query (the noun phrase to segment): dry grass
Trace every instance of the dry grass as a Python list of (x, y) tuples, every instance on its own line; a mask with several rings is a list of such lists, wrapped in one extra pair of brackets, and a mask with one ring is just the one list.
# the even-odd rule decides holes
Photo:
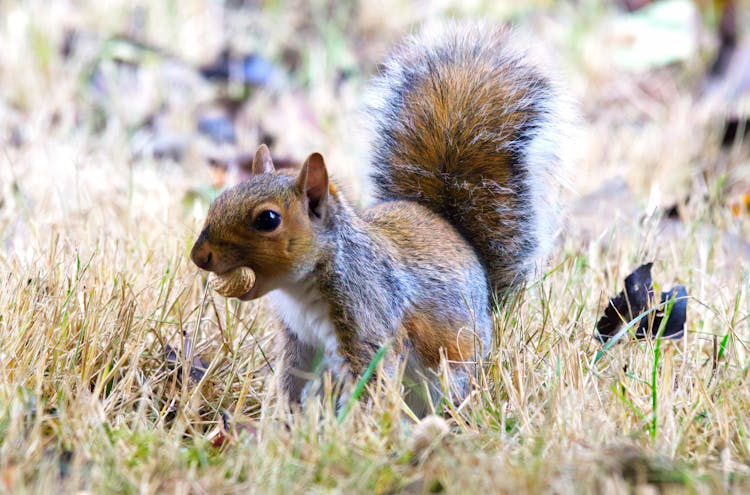
[[(4, 1), (0, 6), (0, 281), (0, 491), (14, 493), (206, 493), (260, 492), (421, 493), (713, 493), (750, 491), (750, 389), (747, 385), (750, 356), (750, 280), (748, 276), (748, 217), (733, 218), (726, 203), (749, 182), (747, 145), (721, 152), (716, 145), (715, 121), (698, 112), (695, 97), (701, 60), (638, 75), (621, 73), (607, 64), (607, 27), (615, 13), (597, 2), (522, 11), (499, 2), (412, 7), (410, 2), (386, 1), (389, 16), (378, 10), (383, 1), (331, 10), (326, 2), (280, 2), (223, 17), (217, 3), (191, 0), (150, 5), (140, 24), (128, 2), (84, 3)], [(98, 98), (87, 77), (107, 37), (128, 30), (193, 66), (211, 58), (226, 36), (237, 48), (259, 51), (278, 64), (284, 55), (298, 55), (296, 69), (273, 89), (257, 92), (241, 116), (240, 143), (255, 146), (258, 125), (278, 137), (277, 148), (297, 158), (321, 148), (358, 196), (363, 152), (351, 129), (365, 81), (389, 45), (415, 21), (449, 15), (514, 16), (546, 45), (553, 45), (586, 117), (573, 176), (578, 193), (569, 227), (544, 276), (531, 285), (509, 310), (498, 313), (497, 347), (474, 394), (461, 408), (448, 410), (450, 431), (417, 424), (401, 409), (396, 383), (378, 383), (381, 389), (339, 421), (327, 394), (293, 417), (274, 400), (273, 325), (261, 305), (236, 303), (204, 291), (204, 278), (185, 256), (206, 208), (200, 194), (185, 200), (187, 192), (210, 182), (200, 154), (205, 150), (193, 133), (196, 107), (211, 98), (212, 88), (185, 75), (182, 90), (164, 90), (163, 54), (141, 59), (147, 91), (122, 84)], [(591, 334), (607, 297), (620, 290), (623, 277), (642, 261), (653, 260), (662, 289), (681, 282), (690, 292), (686, 338), (677, 342), (630, 342), (615, 346), (594, 363), (599, 346)], [(188, 142), (181, 163), (133, 157), (132, 136), (154, 103), (168, 101), (171, 127)], [(194, 349), (209, 365), (199, 382), (166, 360), (167, 347)], [(597, 213), (584, 196), (612, 177), (622, 176), (627, 187)], [(72, 27), (83, 39), (73, 57), (66, 60), (57, 50)], [(683, 220), (665, 222), (653, 206), (679, 200)], [(223, 416), (230, 422), (230, 433), (220, 433)]]

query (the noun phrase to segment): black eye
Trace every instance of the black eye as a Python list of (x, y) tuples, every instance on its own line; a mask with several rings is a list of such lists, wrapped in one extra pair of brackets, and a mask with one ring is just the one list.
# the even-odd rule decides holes
[(281, 222), (281, 215), (275, 211), (269, 210), (265, 210), (256, 216), (252, 226), (257, 230), (263, 232), (271, 232), (278, 228)]

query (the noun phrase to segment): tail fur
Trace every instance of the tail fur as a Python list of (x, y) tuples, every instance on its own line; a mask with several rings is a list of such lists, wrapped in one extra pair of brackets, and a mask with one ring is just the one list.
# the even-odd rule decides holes
[(561, 150), (566, 134), (567, 113), (565, 101), (551, 79), (518, 46), (511, 31), (479, 24), (449, 24), (425, 30), (403, 42), (386, 62), (383, 72), (376, 80), (370, 106), (375, 135), (372, 162), (373, 177), (376, 196), (383, 200), (405, 199), (419, 202), (449, 220), (472, 244), (486, 265), (492, 291), (501, 297), (524, 281), (538, 260), (547, 253), (559, 228), (560, 209), (557, 200), (562, 178)]

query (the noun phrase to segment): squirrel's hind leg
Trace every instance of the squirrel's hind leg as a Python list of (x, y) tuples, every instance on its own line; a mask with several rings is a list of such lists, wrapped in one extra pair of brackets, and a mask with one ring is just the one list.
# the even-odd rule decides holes
[(300, 340), (298, 336), (285, 327), (280, 337), (282, 353), (280, 364), (281, 378), (281, 388), (289, 403), (300, 404), (304, 398), (304, 392), (309, 388), (310, 380), (314, 371), (315, 351), (314, 347)]
[(407, 405), (416, 416), (423, 417), (434, 411), (439, 414), (445, 409), (445, 402), (449, 401), (457, 408), (468, 396), (471, 389), (471, 379), (474, 363), (449, 363), (444, 360), (435, 368), (425, 366), (411, 355), (407, 360), (406, 368), (403, 376), (404, 400)]

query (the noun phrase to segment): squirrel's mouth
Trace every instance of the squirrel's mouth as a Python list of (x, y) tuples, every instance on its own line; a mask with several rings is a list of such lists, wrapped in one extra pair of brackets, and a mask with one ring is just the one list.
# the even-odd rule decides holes
[(250, 290), (243, 294), (236, 298), (242, 301), (249, 301), (257, 298), (258, 287), (257, 280), (256, 282), (252, 287)]

